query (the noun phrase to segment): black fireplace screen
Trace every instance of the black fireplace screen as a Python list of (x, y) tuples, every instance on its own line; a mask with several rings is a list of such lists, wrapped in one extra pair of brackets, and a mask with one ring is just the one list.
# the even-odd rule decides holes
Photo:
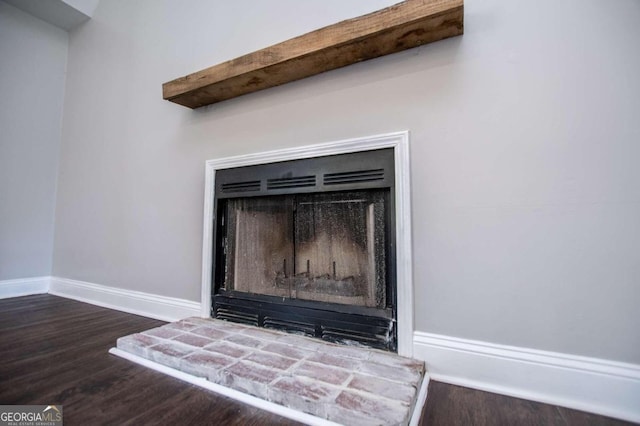
[(359, 191), (273, 196), (229, 199), (226, 206), (227, 233), (224, 286), (226, 290), (294, 299), (333, 303), (383, 309), (386, 304), (385, 213), (385, 190), (363, 190)]
[(356, 343), (393, 351), (396, 347), (395, 277), (394, 160), (392, 148), (238, 167), (215, 171), (214, 221), (212, 278), (215, 284), (212, 293), (212, 317), (303, 334), (337, 342)]

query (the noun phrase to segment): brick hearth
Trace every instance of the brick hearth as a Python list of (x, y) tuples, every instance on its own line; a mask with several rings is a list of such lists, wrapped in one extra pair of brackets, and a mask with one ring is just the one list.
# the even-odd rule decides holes
[(408, 423), (425, 373), (424, 363), (386, 352), (358, 347), (337, 345), (315, 339), (271, 330), (256, 328), (214, 319), (190, 318), (118, 339), (117, 348), (121, 350), (198, 377), (203, 377), (214, 383), (240, 391), (268, 401), (339, 423), (350, 425), (403, 425)]

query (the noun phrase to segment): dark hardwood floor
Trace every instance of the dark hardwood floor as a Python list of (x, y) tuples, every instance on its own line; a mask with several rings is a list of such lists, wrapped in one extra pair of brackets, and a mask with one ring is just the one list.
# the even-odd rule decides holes
[(552, 405), (538, 403), (527, 400), (509, 397), (492, 393), (431, 381), (429, 386), (428, 399), (422, 415), (422, 424), (432, 426), (469, 425), (485, 426), (494, 425), (533, 425), (610, 426), (632, 425), (630, 423)]
[(49, 295), (38, 295), (0, 300), (0, 404), (62, 404), (65, 425), (112, 425), (134, 424), (175, 425), (293, 425), (298, 423), (218, 395), (108, 354), (118, 337), (158, 326), (163, 322)]
[[(65, 425), (120, 425), (124, 424), (185, 425), (293, 425), (297, 423), (199, 388), (108, 354), (118, 337), (158, 326), (163, 322), (49, 295), (37, 295), (0, 300), (0, 405), (17, 404), (62, 404)], [(622, 425), (627, 423), (566, 409), (435, 382), (430, 383), (428, 402), (423, 413), (422, 425)]]

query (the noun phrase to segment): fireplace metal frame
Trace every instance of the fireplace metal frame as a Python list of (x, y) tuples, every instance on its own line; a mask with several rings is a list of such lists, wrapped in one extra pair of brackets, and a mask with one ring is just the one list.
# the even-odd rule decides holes
[[(261, 151), (257, 149), (250, 153), (213, 158), (205, 161), (204, 170), (201, 280), (199, 304), (201, 317), (206, 318), (211, 316), (212, 290), (213, 285), (211, 276), (214, 217), (214, 199), (215, 175), (217, 171), (232, 168), (307, 158), (387, 148), (393, 148), (395, 157), (396, 251), (397, 313), (398, 354), (406, 357), (421, 356), (414, 353), (414, 313), (415, 307), (413, 277), (411, 191), (410, 132), (402, 131), (320, 143), (309, 145), (296, 145), (278, 149)], [(271, 143), (283, 144), (270, 138)]]
[[(211, 316), (267, 327), (277, 328), (310, 335), (333, 341), (355, 341), (369, 346), (396, 351), (397, 345), (396, 309), (397, 305), (396, 286), (395, 171), (394, 148), (381, 149), (263, 164), (219, 170), (215, 171), (215, 186), (213, 206), (212, 270)], [(225, 232), (224, 225), (225, 203), (227, 199), (289, 194), (300, 194), (350, 191), (382, 188), (387, 191), (385, 238), (387, 249), (386, 281), (387, 289), (386, 306), (381, 309), (295, 299), (283, 299), (278, 297), (230, 291), (221, 288), (224, 278), (224, 253), (223, 249)]]

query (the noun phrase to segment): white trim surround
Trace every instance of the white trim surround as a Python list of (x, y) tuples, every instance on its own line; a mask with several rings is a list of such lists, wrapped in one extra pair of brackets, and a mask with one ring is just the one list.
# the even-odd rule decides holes
[(640, 365), (624, 363), (594, 358), (489, 343), (415, 331), (414, 336), (414, 357), (426, 361), (430, 379), (496, 393), (575, 409), (640, 423)]
[(200, 303), (186, 300), (101, 285), (87, 282), (55, 277), (50, 277), (49, 293), (55, 295), (80, 301), (107, 308), (170, 322), (188, 317), (199, 316), (200, 312)]
[(18, 279), (6, 280), (0, 281), (0, 299), (47, 293), (49, 289), (50, 277), (46, 276), (41, 277), (34, 277)]
[(201, 313), (201, 317), (209, 317), (211, 312), (212, 266), (213, 208), (215, 171), (229, 168), (316, 157), (349, 153), (393, 147), (395, 160), (396, 243), (397, 287), (397, 313), (398, 355), (411, 357), (413, 348), (413, 286), (412, 263), (411, 222), (409, 149), (409, 131), (392, 133), (327, 143), (291, 148), (210, 160), (206, 161), (205, 172), (205, 185), (204, 208)]

